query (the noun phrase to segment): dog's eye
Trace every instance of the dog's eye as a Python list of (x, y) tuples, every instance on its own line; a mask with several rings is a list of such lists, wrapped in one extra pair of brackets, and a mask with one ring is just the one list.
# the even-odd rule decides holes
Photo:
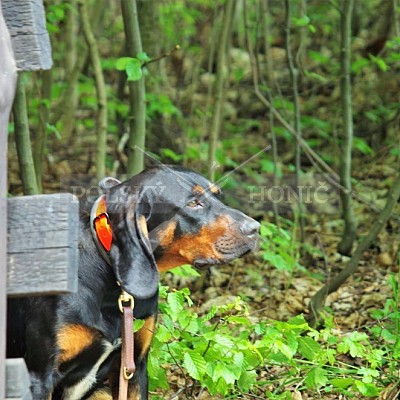
[(187, 204), (188, 207), (194, 208), (198, 208), (203, 207), (203, 205), (200, 200), (196, 199), (189, 201)]

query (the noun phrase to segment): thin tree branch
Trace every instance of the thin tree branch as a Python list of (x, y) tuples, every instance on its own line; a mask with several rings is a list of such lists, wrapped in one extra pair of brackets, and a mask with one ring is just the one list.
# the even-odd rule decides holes
[(24, 74), (20, 73), (18, 77), (13, 107), (14, 129), (14, 133), (16, 144), (20, 174), (23, 186), (24, 194), (29, 195), (38, 194), (39, 191), (37, 183), (32, 153), (32, 149), (30, 137), (25, 87)]
[(40, 71), (41, 80), (40, 95), (41, 101), (39, 107), (39, 122), (33, 145), (33, 162), (34, 160), (36, 178), (39, 192), (43, 192), (43, 188), (42, 183), (43, 179), (44, 161), (46, 149), (47, 135), (47, 125), (49, 121), (49, 110), (51, 102), (52, 74), (52, 70)]
[[(274, 75), (272, 55), (270, 43), (270, 27), (268, 19), (269, 11), (269, 0), (260, 0), (260, 6), (261, 20), (264, 42), (265, 59), (267, 68), (267, 77), (266, 77), (269, 90), (267, 94), (269, 102), (273, 104), (273, 96), (272, 91), (276, 86)], [(271, 108), (268, 108), (268, 114), (269, 126), (271, 138), (272, 153), (273, 161), (273, 183), (276, 188), (279, 184), (278, 167), (279, 160), (278, 153), (277, 140), (275, 130), (275, 123), (273, 114)], [(275, 224), (279, 227), (279, 211), (277, 202), (272, 202), (272, 208), (273, 206)], [(245, 14), (245, 30), (251, 29), (248, 25), (248, 18)], [(244, 5), (245, 10), (244, 11), (247, 15), (246, 5)], [(250, 38), (246, 38), (246, 42), (250, 42)], [(259, 70), (257, 67), (257, 73)]]
[(354, 252), (352, 257), (343, 270), (323, 287), (311, 298), (309, 307), (311, 312), (310, 321), (310, 325), (315, 325), (316, 321), (320, 318), (320, 314), (327, 296), (338, 289), (347, 279), (350, 276), (356, 272), (363, 254), (371, 245), (376, 239), (378, 235), (390, 217), (394, 206), (396, 205), (400, 197), (400, 172), (396, 178), (388, 194), (387, 201), (385, 206), (372, 226), (370, 231), (361, 241)]
[[(144, 168), (144, 157), (143, 152), (138, 149), (145, 149), (146, 120), (145, 119), (146, 108), (145, 101), (145, 80), (143, 75), (138, 81), (129, 81), (130, 123), (130, 135), (128, 147), (128, 165), (127, 172), (131, 175), (139, 173)], [(139, 25), (136, 0), (122, 0), (120, 1), (124, 23), (124, 27), (128, 54), (131, 57), (135, 57), (143, 51), (142, 46)]]
[(229, 36), (235, 4), (235, 0), (227, 0), (225, 5), (221, 30), (220, 44), (218, 49), (216, 83), (215, 100), (214, 111), (211, 126), (209, 142), (208, 165), (208, 175), (210, 180), (213, 181), (215, 177), (215, 154), (220, 130), (223, 117), (223, 104), (225, 97), (226, 76), (228, 43)]
[(353, 209), (351, 192), (352, 193), (351, 171), (352, 165), (353, 120), (352, 113), (352, 104), (351, 83), (350, 79), (351, 73), (351, 23), (354, 0), (343, 0), (341, 14), (341, 39), (340, 43), (341, 53), (340, 59), (341, 69), (341, 78), (340, 82), (341, 96), (342, 116), (343, 122), (341, 143), (340, 166), (340, 183), (347, 190), (340, 192), (341, 201), (343, 210), (344, 230), (341, 242), (338, 247), (339, 252), (346, 255), (350, 254), (356, 235), (356, 221)]
[(107, 140), (107, 128), (108, 124), (107, 117), (107, 97), (104, 77), (101, 65), (101, 61), (96, 39), (91, 29), (86, 1), (84, 0), (79, 0), (79, 6), (81, 17), (82, 27), (85, 39), (89, 49), (90, 58), (94, 71), (96, 86), (98, 108), (97, 121), (97, 140), (96, 163), (96, 175), (98, 180), (102, 179), (105, 175), (106, 144)]
[[(300, 117), (300, 104), (298, 90), (298, 71), (294, 63), (291, 46), (291, 0), (285, 0), (286, 18), (286, 49), (287, 59), (292, 88), (294, 111), (294, 128), (296, 132), (295, 162), (296, 178), (296, 191), (300, 200), (299, 192), (300, 188), (301, 162), (301, 152), (300, 141), (302, 137)], [(303, 244), (305, 235), (304, 230), (304, 225), (303, 207), (299, 199), (298, 205), (300, 232), (300, 240)]]
[(146, 67), (147, 66), (152, 63), (157, 62), (167, 57), (169, 57), (175, 52), (179, 50), (180, 50), (180, 45), (176, 45), (172, 50), (163, 54), (148, 61), (144, 63), (143, 62), (142, 68)]

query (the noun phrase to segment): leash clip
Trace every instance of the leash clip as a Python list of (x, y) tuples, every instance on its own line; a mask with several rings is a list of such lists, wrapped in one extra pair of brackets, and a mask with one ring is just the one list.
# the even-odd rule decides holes
[(135, 372), (129, 373), (128, 374), (128, 370), (127, 367), (123, 367), (123, 373), (124, 377), (126, 380), (130, 380), (133, 377), (134, 373)]
[(122, 290), (121, 294), (118, 299), (118, 303), (119, 309), (123, 314), (123, 308), (124, 304), (122, 303), (129, 303), (129, 306), (133, 311), (134, 307), (134, 300), (133, 296), (132, 296), (123, 290)]

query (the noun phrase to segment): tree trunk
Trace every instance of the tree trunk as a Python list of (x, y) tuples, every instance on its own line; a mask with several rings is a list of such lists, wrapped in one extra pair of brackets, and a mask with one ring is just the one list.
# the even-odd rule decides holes
[(107, 128), (108, 124), (107, 117), (107, 99), (106, 90), (103, 72), (102, 70), (100, 56), (96, 40), (91, 29), (88, 15), (87, 6), (84, 0), (79, 0), (79, 7), (81, 14), (82, 28), (89, 50), (91, 62), (94, 69), (98, 105), (97, 124), (97, 141), (96, 164), (96, 176), (98, 180), (100, 180), (105, 177), (106, 146), (107, 144)]
[(214, 111), (211, 126), (209, 141), (208, 168), (208, 176), (212, 182), (215, 178), (215, 156), (219, 134), (223, 118), (223, 105), (225, 97), (226, 75), (227, 63), (228, 41), (235, 4), (235, 0), (227, 0), (225, 5), (221, 30), (221, 34), (219, 40), (219, 46), (217, 60), (217, 66), (216, 85)]
[[(78, 31), (77, 27), (78, 9), (69, 9), (67, 14), (66, 31), (66, 43), (67, 49), (65, 58), (66, 76), (65, 89), (54, 113), (51, 119), (53, 125), (61, 120), (61, 141), (65, 143), (71, 142), (72, 134), (75, 128), (75, 119), (74, 115), (79, 102), (78, 81), (84, 67), (87, 62), (88, 54), (89, 50), (85, 43), (77, 40)], [(106, 7), (106, 0), (96, 0), (95, 5), (91, 10), (90, 20), (93, 32), (98, 32), (101, 25)], [(73, 0), (72, 6), (77, 7), (76, 0)], [(75, 41), (75, 45), (71, 42)]]
[(47, 135), (47, 125), (49, 121), (49, 109), (51, 102), (52, 74), (52, 70), (40, 71), (41, 79), (41, 102), (39, 108), (39, 122), (37, 132), (34, 138), (33, 151), (33, 158), (35, 169), (37, 185), (38, 185), (39, 192), (43, 192), (43, 185), (42, 185), (44, 170), (44, 162), (46, 149)]
[[(66, 91), (65, 90), (66, 95), (61, 103), (62, 104), (61, 133), (61, 138), (65, 143), (69, 141), (75, 126), (75, 121), (74, 114), (77, 107), (79, 98), (77, 85), (79, 73), (80, 72), (87, 55), (87, 48), (80, 49), (79, 54), (79, 62), (77, 57), (78, 49), (78, 42), (77, 38), (78, 32), (78, 17), (77, 0), (70, 0), (70, 6), (66, 11), (65, 34), (65, 44), (66, 48), (65, 55), (65, 73), (68, 80)], [(74, 72), (74, 68), (79, 64), (79, 68)]]
[[(269, 90), (267, 95), (270, 103), (273, 104), (273, 89), (277, 86), (274, 77), (274, 72), (271, 47), (270, 42), (271, 32), (269, 18), (268, 19), (270, 9), (269, 4), (269, 0), (260, 0), (260, 11), (262, 18), (261, 22), (262, 26), (263, 42), (264, 46), (266, 69), (266, 80)], [(273, 171), (273, 186), (278, 188), (279, 182), (279, 176), (278, 165), (279, 161), (278, 152), (277, 140), (275, 132), (275, 122), (272, 108), (268, 108), (268, 117), (271, 140), (273, 163), (274, 164)], [(273, 200), (272, 204), (274, 215), (274, 221), (277, 226), (280, 226), (279, 217), (279, 211), (277, 203)], [(245, 29), (248, 30), (247, 23), (245, 23)]]
[(286, 18), (286, 51), (292, 89), (294, 108), (294, 129), (296, 133), (295, 162), (296, 175), (295, 178), (295, 189), (298, 196), (298, 207), (300, 231), (300, 239), (303, 244), (304, 241), (304, 227), (303, 206), (301, 200), (300, 192), (301, 158), (301, 149), (300, 142), (302, 138), (301, 126), (300, 105), (298, 90), (298, 70), (294, 63), (291, 46), (291, 0), (285, 0)]
[[(132, 175), (139, 173), (144, 167), (145, 131), (145, 118), (146, 114), (145, 97), (145, 86), (144, 75), (139, 81), (129, 81), (130, 121), (130, 136), (128, 146), (128, 159), (127, 174)], [(135, 57), (142, 52), (142, 46), (138, 18), (136, 0), (121, 0), (121, 5), (127, 46), (128, 56)]]
[(338, 251), (343, 254), (350, 255), (356, 235), (356, 221), (353, 209), (352, 198), (351, 168), (352, 162), (353, 121), (352, 116), (352, 100), (350, 74), (351, 74), (351, 26), (352, 12), (354, 0), (343, 0), (341, 10), (341, 45), (340, 43), (341, 53), (340, 59), (341, 67), (341, 78), (340, 82), (342, 114), (343, 123), (341, 143), (340, 168), (340, 184), (345, 189), (341, 191), (341, 199), (343, 212), (344, 228), (342, 239), (338, 247)]
[(27, 109), (24, 76), (21, 72), (18, 77), (16, 91), (13, 108), (14, 126), (14, 132), (18, 157), (19, 166), (23, 189), (25, 195), (31, 195), (39, 193), (36, 177), (33, 159), (29, 128)]

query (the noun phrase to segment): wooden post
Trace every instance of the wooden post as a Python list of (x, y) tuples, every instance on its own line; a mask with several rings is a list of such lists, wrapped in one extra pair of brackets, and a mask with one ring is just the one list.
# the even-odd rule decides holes
[(25, 196), (16, 197), (8, 199), (8, 210), (7, 289), (8, 296), (38, 295), (45, 295), (72, 292), (77, 290), (78, 246), (79, 212), (79, 203), (76, 197), (68, 193), (60, 194)]
[(1, 0), (3, 13), (6, 23), (12, 39), (12, 46), (14, 51), (16, 63), (19, 70), (28, 71), (37, 70), (41, 69), (46, 70), (52, 68), (51, 48), (50, 41), (46, 27), (46, 22), (42, 0)]
[[(17, 73), (17, 68), (22, 71), (45, 69), (50, 69), (52, 65), (50, 40), (47, 32), (43, 4), (42, 0), (0, 0), (0, 214), (3, 218), (0, 225), (0, 399), (6, 398), (5, 361), (6, 294), (7, 256), (7, 158), (7, 135), (9, 116), (14, 97)], [(27, 399), (31, 397), (28, 392), (21, 391), (19, 395), (20, 399)], [(19, 366), (20, 364), (11, 366), (13, 372), (16, 368), (23, 373)]]
[(0, 399), (5, 398), (5, 361), (6, 309), (6, 278), (6, 252), (7, 222), (6, 218), (7, 202), (7, 135), (9, 115), (13, 101), (16, 81), (17, 72), (12, 50), (11, 40), (5, 23), (1, 9), (1, 0), (0, 1), (0, 104), (0, 212), (2, 216), (2, 220), (0, 224), (0, 331)]

